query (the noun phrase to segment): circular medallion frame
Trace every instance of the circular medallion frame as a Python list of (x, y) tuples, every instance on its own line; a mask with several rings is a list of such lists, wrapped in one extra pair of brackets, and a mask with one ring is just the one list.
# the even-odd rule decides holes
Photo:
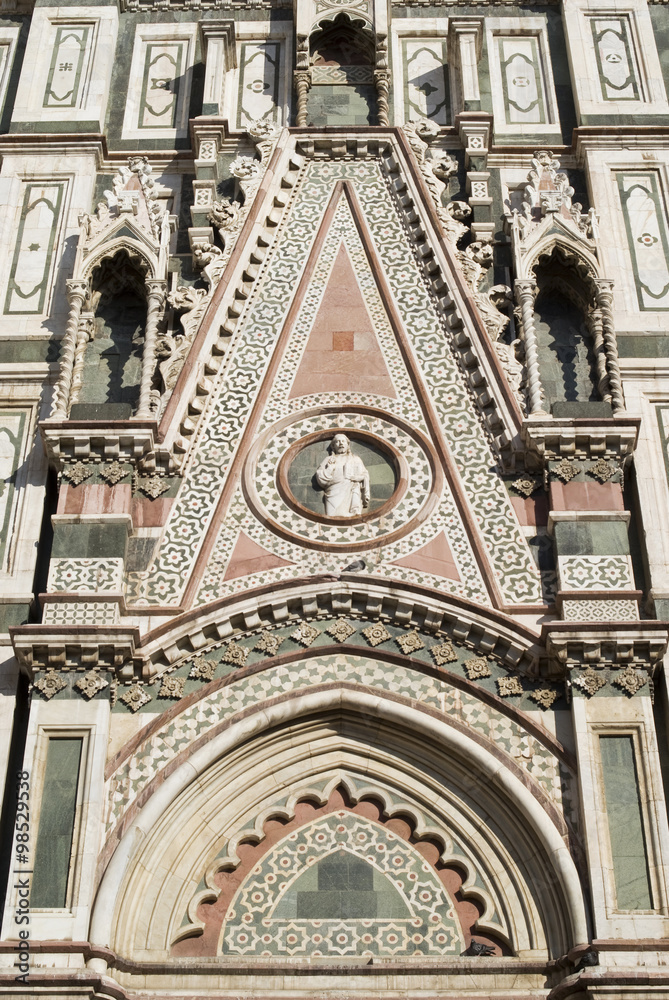
[[(406, 490), (410, 475), (410, 471), (406, 462), (400, 453), (376, 435), (364, 430), (352, 429), (348, 427), (338, 427), (331, 429), (316, 431), (295, 442), (281, 458), (277, 472), (277, 484), (279, 491), (285, 502), (301, 516), (328, 524), (359, 524), (386, 515), (395, 504), (400, 501)], [(321, 441), (330, 441), (336, 434), (344, 434), (354, 445), (357, 441), (368, 445), (384, 457), (393, 470), (395, 478), (395, 484), (391, 496), (380, 505), (357, 515), (345, 516), (333, 516), (317, 512), (301, 503), (294, 495), (290, 482), (290, 472), (294, 462), (302, 452)]]
[[(434, 510), (443, 487), (443, 472), (432, 445), (424, 434), (393, 415), (350, 404), (346, 407), (323, 407), (286, 416), (261, 433), (248, 453), (242, 476), (242, 487), (247, 503), (258, 520), (277, 535), (294, 544), (323, 551), (360, 552), (392, 543), (418, 527)], [(345, 434), (354, 443), (358, 441), (372, 447), (383, 455), (393, 468), (396, 480), (392, 495), (377, 509), (346, 517), (317, 513), (300, 502), (292, 493), (288, 476), (291, 465), (305, 448), (332, 438), (337, 433)]]

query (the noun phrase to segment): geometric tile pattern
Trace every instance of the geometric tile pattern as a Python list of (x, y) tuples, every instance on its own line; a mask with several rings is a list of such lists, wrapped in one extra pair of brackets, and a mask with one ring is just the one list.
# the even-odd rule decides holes
[(634, 583), (631, 557), (627, 555), (558, 555), (558, 572), (561, 589), (584, 590), (603, 590), (634, 589)]
[[(186, 584), (252, 405), (255, 401), (329, 197), (337, 179), (350, 179), (354, 184), (402, 322), (407, 332), (429, 397), (433, 400), (440, 423), (446, 429), (449, 445), (505, 600), (510, 603), (541, 603), (540, 578), (499, 476), (476, 409), (451, 350), (450, 342), (429, 291), (416, 264), (401, 221), (397, 216), (378, 162), (367, 160), (350, 162), (310, 161), (296, 184), (297, 195), (274, 247), (268, 253), (266, 267), (239, 321), (243, 335), (200, 421), (196, 450), (170, 514), (153, 568), (142, 577), (137, 575), (129, 582), (128, 599), (133, 602), (162, 604), (178, 602)], [(289, 578), (290, 569), (272, 571), (280, 578)], [(398, 577), (397, 567), (384, 568), (380, 571)], [(296, 412), (304, 411), (308, 402), (301, 398)], [(262, 308), (257, 307), (257, 297), (262, 296)], [(322, 405), (325, 393), (316, 397)]]
[(241, 884), (228, 910), (222, 937), (224, 954), (269, 956), (278, 954), (324, 956), (328, 957), (459, 954), (463, 949), (462, 933), (451, 901), (436, 872), (411, 845), (381, 825), (361, 816), (342, 811), (321, 817), (289, 834), (271, 849)]
[(47, 588), (49, 592), (61, 591), (78, 592), (102, 592), (107, 591), (120, 592), (122, 588), (123, 572), (123, 558), (66, 558), (51, 558)]
[(120, 610), (117, 602), (78, 602), (48, 603), (44, 604), (43, 620), (44, 624), (114, 625), (120, 623)]
[(639, 621), (638, 605), (636, 601), (630, 600), (563, 600), (562, 607), (562, 618), (567, 621)]
[(189, 706), (146, 739), (118, 768), (110, 778), (108, 827), (113, 827), (128, 806), (162, 768), (198, 738), (217, 725), (279, 693), (296, 693), (312, 688), (316, 677), (319, 684), (335, 684), (345, 677), (347, 683), (417, 701), (463, 723), (508, 754), (541, 785), (550, 798), (560, 805), (562, 797), (559, 762), (547, 747), (515, 721), (479, 699), (439, 678), (434, 678), (403, 665), (395, 665), (357, 655), (335, 654), (268, 668), (260, 673), (234, 681)]

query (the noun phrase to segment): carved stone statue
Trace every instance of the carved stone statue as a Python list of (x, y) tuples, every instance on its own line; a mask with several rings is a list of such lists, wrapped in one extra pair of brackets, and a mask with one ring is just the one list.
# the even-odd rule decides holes
[(323, 460), (315, 474), (315, 478), (324, 491), (325, 513), (330, 516), (349, 516), (359, 514), (369, 505), (370, 495), (370, 483), (369, 474), (361, 458), (353, 454), (348, 436), (336, 433), (329, 447), (329, 456)]

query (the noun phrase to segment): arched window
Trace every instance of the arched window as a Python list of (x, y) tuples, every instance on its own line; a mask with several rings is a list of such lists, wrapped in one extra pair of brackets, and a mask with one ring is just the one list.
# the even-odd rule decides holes
[(601, 373), (598, 367), (598, 353), (602, 350), (594, 328), (598, 319), (594, 287), (591, 277), (567, 257), (558, 247), (549, 254), (542, 257), (535, 269), (537, 292), (534, 309), (534, 317), (541, 381), (544, 392), (546, 409), (560, 416), (565, 404), (583, 404), (601, 401)]
[(113, 258), (104, 260), (93, 272), (90, 305), (92, 321), (83, 359), (81, 384), (70, 414), (73, 419), (92, 417), (91, 404), (105, 404), (106, 417), (126, 418), (132, 415), (138, 406), (147, 308), (145, 288), (145, 267), (131, 260), (127, 252), (121, 249)]
[(375, 53), (372, 34), (361, 29), (361, 23), (354, 23), (345, 13), (339, 13), (333, 21), (323, 24), (312, 33), (310, 40), (311, 89), (308, 101), (308, 121), (315, 126), (334, 125), (358, 125), (375, 124), (377, 120), (377, 105), (374, 81)]

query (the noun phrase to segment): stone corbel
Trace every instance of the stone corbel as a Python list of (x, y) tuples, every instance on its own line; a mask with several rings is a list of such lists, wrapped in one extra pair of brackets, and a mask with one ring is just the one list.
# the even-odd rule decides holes
[(626, 416), (614, 420), (610, 418), (588, 419), (553, 418), (546, 415), (542, 418), (537, 414), (533, 419), (525, 421), (521, 428), (521, 437), (526, 450), (526, 457), (532, 468), (541, 468), (547, 461), (558, 461), (564, 458), (579, 461), (589, 461), (601, 458), (624, 465), (630, 460), (634, 452), (639, 431), (640, 418)]
[(661, 662), (669, 643), (669, 634), (666, 623), (646, 621), (642, 622), (616, 623), (615, 627), (608, 627), (599, 623), (580, 623), (576, 626), (566, 622), (551, 622), (543, 626), (542, 635), (548, 656), (553, 665), (566, 676), (572, 671), (581, 669), (624, 668), (647, 671), (651, 676)]
[(134, 672), (133, 658), (140, 643), (140, 631), (138, 627), (116, 626), (69, 626), (27, 625), (10, 628), (10, 634), (17, 661), (21, 670), (32, 680), (38, 671), (78, 671), (96, 669), (108, 671), (122, 680), (132, 679)]

